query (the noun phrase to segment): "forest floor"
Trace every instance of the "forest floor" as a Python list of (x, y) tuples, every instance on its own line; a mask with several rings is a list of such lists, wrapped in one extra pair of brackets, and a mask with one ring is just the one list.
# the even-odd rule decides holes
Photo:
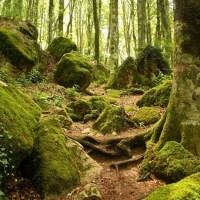
[[(86, 148), (86, 150), (93, 159), (102, 166), (101, 176), (91, 181), (98, 186), (101, 192), (102, 200), (142, 200), (159, 187), (165, 184), (165, 182), (151, 175), (151, 179), (142, 182), (138, 181), (139, 173), (142, 161), (141, 159), (135, 162), (122, 165), (119, 166), (119, 168), (111, 167), (112, 163), (129, 159), (129, 157), (122, 156), (118, 157), (114, 156), (109, 156), (99, 152)], [(109, 135), (104, 136), (104, 135), (93, 132), (92, 127), (94, 121), (90, 121), (86, 123), (78, 122), (68, 130), (66, 130), (66, 134), (73, 137), (84, 136), (88, 136), (94, 137), (101, 140), (108, 139), (117, 138), (136, 135), (145, 131), (148, 127), (128, 128), (117, 135), (114, 133), (108, 136)], [(40, 197), (32, 185), (28, 180), (22, 178), (16, 181), (12, 181), (8, 187), (8, 200), (40, 200)], [(117, 99), (117, 105), (128, 106), (136, 106), (136, 102), (140, 99), (141, 95), (125, 95)], [(74, 190), (66, 196), (61, 198), (57, 198), (57, 200), (72, 200), (74, 195), (80, 192), (83, 188), (83, 185)], [(142, 155), (145, 151), (145, 149), (140, 147), (136, 147), (133, 151), (133, 156), (138, 156)], [(103, 87), (96, 88), (92, 88), (95, 94), (104, 95), (105, 92)], [(157, 108), (162, 115), (165, 109), (160, 108)], [(127, 114), (131, 115), (136, 111), (133, 111)]]

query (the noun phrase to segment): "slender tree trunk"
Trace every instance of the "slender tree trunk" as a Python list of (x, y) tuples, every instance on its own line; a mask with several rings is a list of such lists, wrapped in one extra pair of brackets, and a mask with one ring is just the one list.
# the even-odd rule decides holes
[(76, 4), (76, 0), (70, 0), (69, 7), (69, 21), (67, 27), (67, 31), (66, 34), (68, 38), (69, 36), (72, 40), (73, 26), (73, 19), (74, 9)]
[(13, 3), (13, 18), (16, 19), (22, 20), (23, 16), (22, 12), (23, 10), (23, 0), (15, 0)]
[(33, 22), (36, 27), (38, 26), (38, 14), (39, 4), (39, 0), (35, 0), (34, 7), (34, 18)]
[(147, 39), (147, 43), (151, 45), (152, 43), (151, 27), (151, 1), (149, 0), (147, 0), (147, 29), (146, 33)]
[(54, 15), (54, 0), (49, 0), (49, 17), (48, 32), (48, 44), (50, 44), (53, 38), (53, 29)]
[(2, 13), (4, 17), (11, 17), (12, 15), (11, 8), (12, 6), (11, 2), (12, 4), (12, 0), (5, 0), (3, 6)]
[(110, 41), (109, 45), (110, 59), (110, 63), (109, 61), (110, 67), (110, 71), (111, 75), (113, 74), (115, 70), (118, 66), (118, 58), (119, 54), (118, 49), (119, 39), (118, 22), (118, 0), (110, 0), (111, 4), (110, 11)]
[(155, 40), (155, 44), (159, 46), (161, 46), (161, 19), (159, 18), (161, 18), (160, 14), (161, 16), (160, 11), (160, 0), (155, 1), (157, 2), (157, 11), (156, 9), (157, 15), (156, 29)]
[(99, 31), (100, 33), (99, 26), (99, 19), (98, 14), (97, 1), (95, 0), (93, 0), (93, 14), (94, 20), (95, 36), (95, 55), (94, 57), (97, 63), (98, 66), (99, 64), (99, 57), (100, 53), (99, 48)]
[(143, 48), (145, 44), (146, 32), (146, 0), (138, 0), (137, 3), (137, 7), (138, 23), (138, 49), (139, 49)]
[(63, 28), (64, 24), (63, 26), (64, 20), (64, 0), (59, 0), (59, 9), (58, 24), (58, 28), (59, 36), (63, 36)]

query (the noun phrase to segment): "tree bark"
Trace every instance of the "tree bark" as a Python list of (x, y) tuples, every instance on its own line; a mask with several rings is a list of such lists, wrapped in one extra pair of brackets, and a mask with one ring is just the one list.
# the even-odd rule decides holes
[(50, 44), (53, 38), (53, 27), (54, 13), (54, 0), (49, 0), (49, 17), (48, 32), (48, 44)]
[(63, 25), (64, 21), (63, 23), (64, 17), (64, 0), (59, 0), (59, 9), (58, 24), (58, 28), (59, 36), (63, 36)]
[(137, 3), (137, 7), (138, 23), (138, 49), (139, 49), (143, 48), (145, 44), (146, 28), (146, 0), (138, 0)]
[(99, 31), (100, 33), (99, 24), (99, 19), (98, 14), (97, 1), (95, 0), (93, 0), (93, 14), (94, 20), (95, 36), (94, 42), (95, 44), (95, 53), (94, 57), (97, 63), (98, 66), (99, 64), (99, 58), (100, 54), (99, 45)]

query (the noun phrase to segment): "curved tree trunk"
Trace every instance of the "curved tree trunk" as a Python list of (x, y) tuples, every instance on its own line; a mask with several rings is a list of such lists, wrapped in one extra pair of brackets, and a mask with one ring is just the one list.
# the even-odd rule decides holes
[(175, 41), (174, 64), (173, 73), (174, 71), (174, 77), (172, 91), (166, 115), (163, 118), (152, 130), (153, 134), (148, 146), (146, 153), (146, 157), (143, 163), (143, 170), (146, 171), (145, 166), (148, 162), (153, 152), (162, 148), (167, 141), (175, 141), (180, 143), (194, 155), (200, 156), (200, 36), (199, 38), (200, 30), (200, 26), (199, 22), (200, 16), (200, 1), (192, 0), (174, 0), (175, 6)]

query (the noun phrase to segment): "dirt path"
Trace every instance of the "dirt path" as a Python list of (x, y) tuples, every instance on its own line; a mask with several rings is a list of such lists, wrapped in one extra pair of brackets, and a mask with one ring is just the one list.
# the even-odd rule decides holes
[[(122, 166), (119, 166), (118, 170), (110, 166), (114, 162), (120, 161), (128, 159), (128, 157), (111, 157), (96, 151), (89, 151), (92, 153), (88, 154), (101, 165), (103, 169), (101, 175), (91, 182), (95, 184), (99, 187), (103, 200), (141, 200), (147, 196), (156, 189), (165, 183), (161, 181), (154, 177), (151, 177), (152, 179), (148, 181), (142, 182), (137, 181), (140, 168), (142, 160), (132, 163), (126, 164)], [(107, 139), (118, 138), (126, 136), (131, 136), (136, 135), (144, 131), (149, 127), (128, 128), (123, 131), (119, 134), (115, 135), (108, 135), (104, 136), (92, 130), (92, 126), (95, 121), (89, 121), (88, 123), (84, 123), (80, 122), (74, 124), (69, 130), (65, 130), (66, 135), (73, 136), (91, 136), (100, 139)], [(24, 180), (17, 182), (9, 187), (9, 194), (8, 196), (10, 200), (22, 200), (20, 199), (40, 200), (39, 196), (32, 186), (28, 180), (24, 179)], [(126, 95), (128, 96), (123, 96), (117, 99), (117, 104), (123, 106), (135, 106), (140, 96), (130, 96)], [(145, 149), (137, 147), (134, 151), (134, 156), (140, 155), (144, 153)], [(104, 88), (96, 88), (94, 92), (100, 95), (104, 95), (105, 93)], [(67, 196), (63, 198), (59, 198), (56, 200), (72, 200), (72, 197)], [(74, 190), (74, 194), (80, 192), (83, 187), (81, 186)], [(136, 106), (136, 110), (133, 109), (132, 111), (128, 112), (128, 115), (132, 115), (138, 109)], [(158, 108), (161, 114), (164, 112), (164, 109)], [(86, 97), (89, 98), (89, 96)]]

